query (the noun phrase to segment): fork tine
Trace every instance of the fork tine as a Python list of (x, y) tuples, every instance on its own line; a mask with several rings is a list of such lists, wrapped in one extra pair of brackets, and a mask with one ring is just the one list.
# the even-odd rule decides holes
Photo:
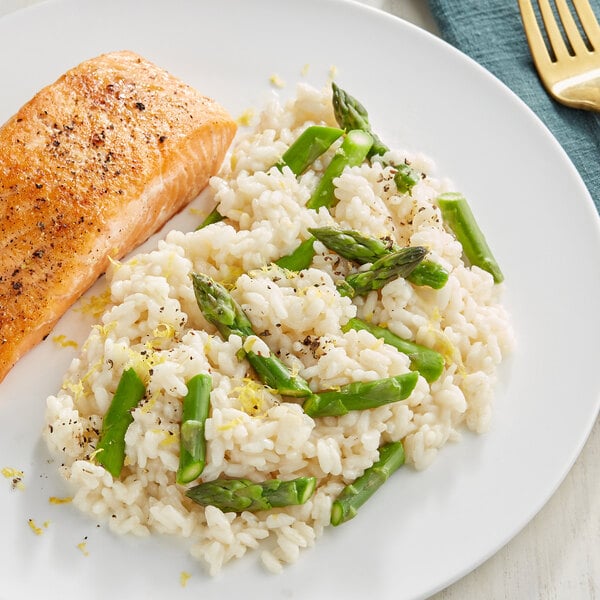
[(518, 0), (525, 31), (531, 53), (538, 70), (549, 67), (552, 63), (549, 53), (538, 23), (537, 18), (530, 0)]
[(564, 60), (568, 58), (569, 54), (563, 38), (554, 16), (554, 14), (548, 0), (538, 0), (540, 10), (548, 39), (556, 60)]
[(595, 15), (590, 5), (588, 0), (572, 0), (574, 6), (586, 35), (592, 46), (596, 50), (600, 49), (600, 26), (599, 26)]
[(565, 0), (554, 0), (565, 32), (574, 54), (581, 54), (587, 52), (588, 50), (586, 45), (573, 18), (573, 16)]

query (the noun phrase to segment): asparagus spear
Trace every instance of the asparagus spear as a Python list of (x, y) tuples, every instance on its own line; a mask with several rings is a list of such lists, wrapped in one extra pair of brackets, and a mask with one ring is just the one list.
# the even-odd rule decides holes
[(318, 240), (323, 243), (326, 247), (335, 252), (344, 258), (361, 264), (372, 263), (385, 255), (389, 254), (393, 245), (378, 238), (367, 236), (355, 230), (344, 230), (333, 227), (322, 227), (318, 228), (309, 228), (309, 232)]
[[(310, 233), (327, 247), (344, 258), (361, 264), (372, 263), (384, 256), (399, 251), (400, 247), (395, 244), (374, 237), (368, 236), (354, 230), (343, 230), (332, 227), (310, 228)], [(425, 285), (439, 290), (446, 284), (448, 277), (448, 272), (435, 262), (423, 259), (406, 278), (416, 285)]]
[(426, 247), (418, 246), (406, 247), (394, 252), (384, 255), (372, 264), (368, 270), (349, 275), (345, 279), (346, 283), (350, 285), (354, 291), (354, 295), (364, 295), (373, 290), (377, 290), (383, 287), (390, 281), (399, 277), (407, 278), (414, 269), (423, 259), (427, 253)]
[(215, 207), (207, 216), (203, 221), (195, 230), (199, 230), (206, 227), (211, 224), (216, 223), (223, 220), (225, 217), (219, 213), (218, 208), (219, 207)]
[[(332, 87), (332, 101), (336, 120), (340, 126), (346, 130), (355, 129), (360, 129), (369, 133), (373, 138), (373, 144), (367, 156), (371, 158), (376, 155), (384, 155), (389, 149), (371, 129), (367, 110), (359, 101), (333, 82)], [(421, 177), (420, 173), (406, 164), (392, 165), (397, 171), (394, 177), (395, 184), (400, 193), (409, 193)]]
[(387, 480), (405, 461), (405, 455), (402, 442), (393, 442), (380, 447), (379, 452), (379, 459), (357, 479), (351, 484), (347, 485), (333, 503), (331, 513), (331, 524), (336, 526), (351, 519), (356, 515), (358, 510)]
[(449, 273), (440, 265), (434, 261), (424, 260), (415, 267), (415, 268), (407, 277), (408, 281), (418, 286), (427, 286), (437, 290), (443, 288), (448, 281)]
[(313, 395), (304, 401), (303, 409), (306, 414), (312, 417), (338, 416), (343, 415), (352, 410), (363, 410), (376, 407), (405, 399), (411, 394), (418, 380), (417, 372), (412, 372), (396, 376), (368, 382), (354, 382), (346, 385), (337, 390), (326, 391)]
[(179, 466), (176, 477), (177, 484), (186, 484), (198, 478), (204, 469), (206, 448), (205, 431), (205, 422), (208, 417), (210, 401), (211, 377), (206, 374), (198, 374), (191, 378), (187, 384), (188, 392), (183, 401), (182, 421), (180, 427), (180, 453)]
[(351, 329), (358, 330), (366, 330), (376, 337), (384, 340), (385, 343), (395, 347), (409, 357), (411, 369), (417, 371), (430, 383), (438, 379), (442, 372), (445, 364), (444, 357), (439, 353), (434, 350), (399, 337), (386, 328), (369, 323), (356, 318), (352, 318), (341, 328), (345, 332)]
[(394, 175), (394, 182), (399, 193), (410, 193), (415, 184), (421, 179), (420, 173), (405, 163), (394, 165), (396, 172)]
[(504, 278), (499, 266), (490, 249), (484, 236), (475, 219), (467, 200), (462, 194), (449, 192), (438, 196), (437, 202), (442, 214), (443, 219), (461, 244), (465, 255), (471, 264), (479, 267), (489, 272), (493, 277), (496, 283), (502, 282)]
[(334, 188), (333, 179), (340, 176), (346, 167), (351, 167), (360, 165), (365, 159), (373, 141), (371, 135), (365, 131), (357, 130), (351, 130), (346, 135), (341, 145), (337, 150), (329, 164), (325, 170), (317, 186), (306, 206), (316, 210), (322, 207), (330, 208), (337, 203), (334, 193)]
[(220, 479), (203, 483), (189, 489), (185, 494), (195, 502), (205, 506), (210, 505), (215, 506), (225, 512), (235, 512), (268, 510), (273, 508), (304, 504), (313, 494), (316, 488), (316, 477), (300, 477), (292, 480), (286, 481), (274, 479), (258, 483), (245, 479)]
[(145, 394), (145, 385), (132, 367), (123, 372), (110, 405), (104, 417), (101, 434), (96, 449), (95, 459), (100, 464), (115, 478), (119, 477), (124, 463), (125, 453), (125, 434), (133, 419), (131, 412), (138, 404)]
[(340, 137), (344, 132), (340, 129), (331, 127), (319, 126), (312, 126), (307, 128), (287, 150), (282, 156), (280, 161), (275, 166), (281, 170), (285, 166), (289, 167), (296, 176), (300, 175)]
[(299, 271), (309, 267), (315, 254), (313, 246), (315, 239), (313, 236), (304, 241), (290, 254), (282, 257), (275, 262), (276, 265), (291, 271)]
[(370, 134), (373, 139), (373, 144), (368, 153), (369, 158), (375, 155), (384, 155), (389, 149), (372, 130), (369, 120), (367, 110), (359, 101), (344, 90), (332, 81), (332, 100), (335, 118), (341, 128), (347, 131), (354, 130), (362, 130)]
[[(194, 290), (197, 302), (206, 319), (216, 327), (225, 340), (232, 334), (238, 335), (243, 339), (255, 334), (251, 323), (242, 309), (223, 286), (216, 282), (206, 275), (193, 273), (192, 277)], [(293, 375), (285, 365), (273, 354), (267, 357), (248, 351), (244, 355), (263, 383), (281, 395), (295, 397), (309, 397), (312, 393), (306, 382), (298, 375)]]

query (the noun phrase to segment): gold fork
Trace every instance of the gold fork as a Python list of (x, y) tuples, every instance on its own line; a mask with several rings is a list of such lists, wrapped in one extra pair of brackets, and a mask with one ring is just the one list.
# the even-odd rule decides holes
[(575, 108), (600, 111), (600, 28), (588, 0), (571, 0), (586, 39), (581, 34), (566, 0), (554, 0), (566, 41), (554, 16), (549, 0), (538, 0), (539, 9), (549, 45), (548, 48), (530, 0), (519, 0), (519, 6), (528, 42), (535, 65), (542, 83), (551, 96), (563, 104)]

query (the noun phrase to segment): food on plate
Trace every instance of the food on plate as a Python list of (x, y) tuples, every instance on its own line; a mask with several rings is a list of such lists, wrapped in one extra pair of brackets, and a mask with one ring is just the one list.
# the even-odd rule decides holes
[(341, 175), (344, 169), (348, 167), (358, 166), (364, 161), (373, 143), (373, 138), (366, 132), (359, 130), (350, 130), (344, 138), (343, 141), (333, 156), (319, 179), (319, 181), (306, 205), (308, 207), (316, 210), (321, 207), (325, 207), (329, 208), (338, 203), (334, 193), (335, 186), (333, 180)]
[[(389, 240), (382, 240), (378, 238), (366, 236), (357, 231), (349, 230), (342, 230), (330, 227), (308, 229), (311, 234), (328, 248), (346, 259), (360, 264), (373, 263), (385, 256), (394, 252), (398, 252), (400, 248)], [(439, 289), (445, 285), (449, 274), (437, 263), (423, 259), (417, 263), (411, 271), (405, 274), (405, 278), (417, 285), (426, 285), (435, 289)]]
[(379, 459), (364, 471), (362, 475), (343, 489), (333, 502), (331, 513), (331, 525), (336, 526), (354, 517), (359, 509), (387, 480), (393, 473), (405, 463), (404, 447), (401, 441), (387, 443), (379, 448)]
[(103, 418), (102, 427), (96, 447), (95, 460), (115, 477), (119, 477), (125, 460), (125, 438), (126, 432), (133, 419), (132, 412), (144, 396), (145, 392), (145, 387), (144, 383), (137, 374), (134, 368), (128, 368), (123, 373), (109, 407)]
[(301, 398), (311, 396), (311, 391), (306, 382), (297, 374), (292, 373), (277, 357), (272, 354), (262, 345), (257, 346), (257, 350), (254, 350), (255, 342), (260, 341), (252, 329), (252, 325), (243, 310), (223, 286), (205, 275), (192, 273), (193, 286), (198, 305), (206, 320), (213, 325), (227, 341), (232, 334), (238, 336), (243, 342), (243, 353), (239, 356), (248, 361), (262, 382), (272, 390), (283, 396)]
[(232, 512), (241, 513), (246, 511), (253, 512), (268, 510), (273, 508), (304, 504), (313, 495), (316, 485), (316, 477), (299, 477), (295, 479), (285, 481), (273, 479), (258, 483), (247, 479), (221, 479), (203, 483), (189, 489), (185, 494), (198, 504), (215, 507), (224, 512)]
[[(484, 266), (470, 263), (460, 242), (443, 219), (438, 200), (456, 189), (450, 180), (439, 178), (430, 159), (412, 150), (387, 147), (371, 129), (365, 108), (337, 85), (332, 92), (300, 84), (296, 96), (285, 102), (274, 96), (249, 130), (240, 133), (218, 175), (209, 181), (216, 209), (193, 232), (170, 231), (154, 250), (110, 265), (106, 276), (111, 300), (66, 374), (61, 389), (47, 400), (45, 438), (73, 492), (73, 503), (96, 520), (104, 519), (116, 533), (166, 533), (187, 539), (192, 556), (206, 562), (213, 575), (227, 562), (257, 548), (265, 567), (276, 572), (297, 559), (302, 548), (311, 547), (329, 524), (338, 525), (356, 517), (364, 501), (384, 501), (381, 485), (397, 487), (408, 480), (391, 476), (403, 463), (414, 472), (429, 466), (445, 443), (459, 441), (463, 430), (483, 433), (489, 427), (499, 364), (514, 344), (510, 318), (501, 301), (503, 287)], [(135, 405), (120, 448), (123, 464), (116, 477), (103, 465), (98, 440), (122, 376), (132, 368), (145, 386), (144, 395)], [(331, 167), (358, 139), (361, 159), (347, 163), (332, 177)], [(186, 404), (198, 392), (201, 407), (191, 410)], [(313, 202), (325, 179), (328, 191)], [(197, 376), (203, 379), (202, 390), (195, 390)]]
[(3, 250), (0, 265), (0, 381), (17, 360), (47, 335), (66, 309), (105, 271), (110, 259), (119, 259), (150, 236), (203, 189), (219, 167), (237, 127), (220, 105), (132, 51), (108, 53), (79, 64), (39, 92), (0, 128), (0, 236)]
[(462, 194), (454, 192), (447, 192), (439, 196), (437, 200), (444, 221), (453, 232), (462, 246), (464, 254), (471, 263), (491, 273), (496, 283), (503, 281), (504, 277), (500, 268), (486, 240), (475, 219), (467, 200)]
[(182, 402), (182, 416), (179, 430), (180, 448), (179, 467), (177, 473), (177, 483), (182, 484), (190, 483), (199, 477), (204, 467), (206, 459), (206, 443), (204, 431), (206, 420), (209, 414), (210, 406), (210, 394), (212, 383), (210, 376), (203, 373), (193, 376), (187, 383), (187, 393)]

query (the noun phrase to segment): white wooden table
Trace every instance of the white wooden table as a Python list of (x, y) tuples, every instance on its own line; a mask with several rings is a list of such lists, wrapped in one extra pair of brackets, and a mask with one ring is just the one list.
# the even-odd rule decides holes
[[(514, 539), (473, 572), (434, 596), (431, 600), (600, 600), (600, 420), (595, 426), (580, 456), (560, 487), (542, 510)], [(359, 0), (364, 4), (390, 12), (437, 35), (437, 30), (425, 0)], [(0, 16), (37, 3), (42, 0), (0, 0)]]

